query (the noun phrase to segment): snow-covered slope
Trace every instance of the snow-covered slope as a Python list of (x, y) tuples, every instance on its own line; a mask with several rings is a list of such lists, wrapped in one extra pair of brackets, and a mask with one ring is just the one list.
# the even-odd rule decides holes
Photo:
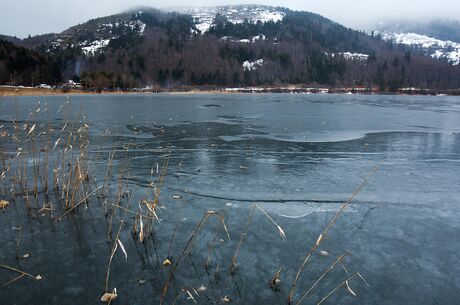
[(146, 24), (140, 20), (142, 17), (143, 12), (139, 11), (127, 14), (122, 14), (106, 17), (91, 20), (86, 23), (72, 27), (60, 34), (55, 35), (55, 37), (49, 41), (49, 47), (45, 52), (52, 53), (60, 49), (65, 49), (69, 47), (80, 47), (84, 55), (92, 56), (104, 52), (111, 40), (117, 39), (121, 35), (129, 32), (136, 35), (143, 35), (146, 27)]
[(235, 6), (208, 7), (196, 8), (188, 8), (174, 9), (174, 11), (190, 15), (194, 18), (196, 26), (202, 33), (206, 32), (212, 25), (217, 13), (227, 18), (229, 22), (236, 24), (242, 23), (246, 20), (251, 23), (256, 23), (257, 21), (266, 22), (270, 21), (277, 22), (282, 20), (285, 15), (284, 9), (260, 5), (239, 5)]
[(437, 59), (444, 60), (454, 65), (460, 65), (460, 43), (455, 42), (447, 40), (442, 40), (427, 36), (414, 33), (403, 33), (383, 32), (381, 34), (383, 39), (389, 41), (414, 47), (420, 50), (430, 56)]
[(438, 39), (447, 41), (448, 40), (456, 42), (460, 42), (460, 21), (440, 18), (421, 18), (416, 20), (409, 18), (402, 20), (398, 18), (397, 19), (391, 20), (381, 21), (373, 26), (374, 30), (381, 32), (406, 33), (416, 33), (421, 35), (425, 35), (429, 37), (434, 37)]
[[(146, 8), (146, 11), (138, 10), (116, 15), (99, 18), (91, 20), (86, 23), (72, 27), (64, 32), (56, 35), (48, 41), (48, 45), (47, 52), (51, 53), (70, 47), (80, 47), (83, 53), (88, 56), (92, 56), (104, 52), (112, 41), (127, 33), (129, 33), (143, 36), (147, 25), (144, 20), (155, 20), (148, 16), (152, 13), (151, 8)], [(191, 33), (199, 33), (204, 34), (212, 26), (217, 13), (224, 17), (230, 22), (236, 24), (242, 23), (246, 20), (251, 23), (264, 22), (272, 21), (277, 22), (282, 20), (286, 14), (286, 9), (260, 5), (238, 5), (234, 6), (207, 7), (170, 9), (170, 11), (192, 16), (196, 28), (191, 28)], [(254, 43), (259, 40), (265, 40), (266, 36), (262, 33), (256, 36), (235, 40), (241, 43)], [(233, 41), (233, 37), (228, 37), (228, 41)]]

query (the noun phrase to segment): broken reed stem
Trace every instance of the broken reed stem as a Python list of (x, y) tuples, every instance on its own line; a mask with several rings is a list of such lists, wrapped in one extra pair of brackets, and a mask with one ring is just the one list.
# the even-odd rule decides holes
[(15, 282), (25, 276), (25, 274), (20, 274), (20, 275), (4, 284), (0, 287), (1, 288), (5, 287), (13, 283), (14, 282)]
[[(45, 167), (44, 172), (45, 170), (44, 180), (45, 178), (43, 189), (46, 195), (47, 193), (48, 195), (49, 185), (49, 159), (50, 143), (50, 139), (51, 135), (49, 132), (47, 139), (47, 143), (45, 147)], [(50, 130), (49, 123), (48, 125), (48, 130)]]
[(257, 205), (256, 204), (257, 209), (258, 209), (274, 224), (277, 228), (281, 238), (285, 241), (286, 235), (284, 231), (273, 219), (267, 212)]
[(35, 199), (35, 203), (37, 203), (38, 197), (38, 189), (39, 171), (37, 161), (38, 155), (37, 157), (36, 151), (35, 138), (35, 134), (34, 130), (37, 123), (33, 124), (29, 132), (27, 132), (28, 127), (28, 125), (26, 125), (27, 127), (26, 131), (27, 133), (26, 137), (30, 140), (31, 144), (32, 162), (34, 183), (33, 192)]
[(219, 235), (220, 227), (219, 223), (218, 225), (217, 223), (216, 230), (213, 240), (212, 240), (210, 245), (208, 249), (208, 256), (206, 260), (205, 266), (206, 270), (209, 270), (211, 264), (211, 260), (212, 254), (215, 244), (216, 241)]
[[(158, 186), (155, 190), (154, 207), (155, 206), (158, 204), (158, 200), (161, 192), (161, 188), (163, 184), (164, 180), (165, 175), (166, 176), (170, 158), (171, 153), (169, 152), (167, 158), (163, 165), (162, 171), (160, 175)], [(168, 150), (169, 151), (169, 145), (167, 148)]]
[(53, 218), (53, 206), (52, 202), (47, 202), (49, 203), (44, 204), (42, 208), (35, 213), (34, 216), (35, 217), (39, 215), (43, 212), (50, 211), (51, 217), (52, 220)]
[[(277, 228), (282, 239), (285, 241), (285, 234), (282, 228), (274, 221), (272, 217), (261, 208), (255, 204), (254, 204), (249, 213), (248, 218), (243, 231), (241, 235), (234, 254), (232, 258), (230, 269), (230, 273), (232, 274), (236, 271), (237, 263), (236, 264), (238, 254), (241, 247), (243, 241), (248, 232), (249, 226), (252, 221), (253, 215), (256, 208), (260, 210)], [(207, 267), (210, 263), (210, 259), (212, 248), (214, 247), (214, 243), (217, 236), (217, 231), (212, 243), (208, 253), (208, 258), (206, 264)], [(229, 239), (230, 239), (229, 233), (225, 224), (222, 220), (222, 223)]]
[(18, 229), (19, 232), (18, 233), (16, 245), (16, 258), (18, 261), (19, 257), (19, 252), (20, 244), (20, 240), (22, 233), (22, 227), (21, 225)]
[(196, 238), (199, 231), (208, 219), (209, 217), (213, 216), (222, 217), (218, 212), (214, 211), (207, 211), (202, 218), (195, 228), (180, 255), (170, 270), (167, 278), (164, 284), (162, 292), (160, 299), (160, 305), (162, 305), (165, 297), (168, 291), (169, 285), (179, 264), (193, 243)]
[(125, 156), (121, 167), (119, 172), (118, 179), (118, 185), (117, 200), (117, 204), (119, 204), (123, 195), (123, 184), (124, 174), (128, 167), (129, 160), (128, 157), (129, 148), (130, 147), (126, 146)]
[[(151, 214), (152, 214), (154, 218), (158, 219), (157, 215), (155, 211), (157, 207), (159, 202), (159, 198), (164, 181), (165, 176), (167, 175), (167, 171), (171, 154), (171, 152), (169, 149), (169, 144), (166, 149), (168, 153), (166, 160), (163, 163), (162, 169), (159, 178), (158, 186), (154, 186), (153, 202), (151, 208), (147, 200), (146, 205), (150, 213)], [(148, 234), (152, 234), (153, 230), (154, 221), (150, 221), (145, 225), (148, 229)]]
[(371, 170), (367, 176), (349, 198), (346, 202), (342, 204), (341, 208), (338, 210), (333, 218), (329, 223), (324, 230), (319, 236), (315, 244), (311, 248), (305, 257), (300, 267), (297, 272), (295, 277), (291, 285), (291, 288), (288, 295), (287, 303), (288, 305), (292, 303), (293, 296), (296, 288), (297, 283), (305, 267), (311, 256), (315, 251), (321, 243), (327, 236), (328, 233), (335, 223), (340, 216), (359, 192), (362, 190), (369, 180), (377, 170), (381, 162)]
[[(124, 160), (120, 169), (118, 177), (118, 183), (117, 200), (117, 204), (120, 204), (122, 195), (123, 187), (123, 179), (126, 168), (125, 167), (128, 163), (128, 147), (126, 147), (126, 151), (125, 155)], [(115, 208), (112, 207), (112, 211), (109, 223), (109, 227), (107, 233), (107, 239), (111, 241), (112, 231), (112, 227), (113, 221), (115, 214)], [(127, 211), (125, 209), (125, 215)]]
[[(106, 172), (104, 178), (104, 184), (103, 182), (104, 188), (104, 195), (102, 195), (106, 198), (108, 195), (109, 186), (111, 175), (112, 164), (115, 153), (116, 146), (116, 142), (115, 142), (112, 147), (112, 149), (109, 153), (109, 155), (107, 161), (107, 167)], [(107, 214), (107, 206), (105, 203), (105, 211)]]
[(101, 186), (100, 186), (89, 194), (79, 202), (66, 212), (57, 219), (58, 221), (62, 221), (62, 217), (63, 218), (68, 214), (75, 209), (82, 203), (86, 201), (86, 200), (100, 189), (103, 187)]
[(314, 288), (318, 285), (323, 278), (340, 262), (345, 258), (347, 254), (344, 254), (337, 258), (337, 260), (327, 269), (324, 272), (317, 280), (305, 293), (296, 304), (296, 305), (300, 305)]
[(113, 204), (114, 203), (110, 204), (114, 207), (119, 208), (119, 209), (127, 211), (127, 212), (149, 220), (154, 220), (154, 218), (132, 210), (125, 207), (119, 206), (121, 205)]
[(175, 297), (173, 303), (172, 301), (172, 305), (175, 305), (177, 302), (181, 294), (184, 290), (182, 289), (178, 291)]
[(231, 264), (230, 269), (231, 274), (233, 274), (235, 272), (236, 268), (236, 264), (238, 253), (240, 249), (242, 243), (244, 239), (244, 238), (247, 234), (248, 229), (253, 217), (254, 211), (256, 207), (256, 205), (254, 204), (251, 209), (248, 216), (247, 221), (245, 225), (244, 229), (240, 237), (240, 239), (237, 245), (234, 255), (233, 255)]
[[(120, 221), (120, 225), (115, 238), (113, 244), (110, 257), (109, 256), (109, 261), (108, 263), (106, 276), (105, 283), (105, 292), (108, 292), (109, 279), (110, 275), (110, 269), (113, 258), (116, 251), (119, 237), (124, 224), (127, 213), (127, 209), (126, 211), (125, 209), (121, 220)], [(127, 206), (129, 207), (131, 200), (132, 196), (128, 194), (128, 201)]]
[(176, 222), (176, 224), (174, 228), (173, 233), (171, 236), (168, 248), (168, 252), (167, 257), (170, 257), (171, 252), (174, 238), (177, 230), (178, 224), (180, 222)]
[(20, 270), (13, 267), (8, 266), (3, 264), (0, 264), (0, 268), (1, 268), (16, 272), (25, 276), (27, 276), (35, 280), (37, 280), (37, 277), (30, 274), (26, 272)]
[[(220, 214), (219, 212), (219, 220), (222, 225), (222, 228), (223, 226), (225, 232), (226, 232), (228, 239), (229, 240), (231, 240), (229, 233), (227, 229), (227, 227), (224, 220), (223, 214)], [(196, 238), (189, 247), (193, 247), (193, 243), (196, 242)]]
[(322, 298), (320, 302), (317, 303), (317, 305), (321, 305), (323, 303), (334, 293), (341, 287), (345, 285), (349, 281), (357, 275), (357, 273), (354, 273), (341, 283), (337, 286), (327, 295), (323, 298)]
[(5, 153), (2, 151), (0, 151), (1, 158), (2, 160), (1, 165), (2, 163), (2, 169), (0, 173), (1, 187), (1, 191), (2, 195), (5, 195), (4, 183), (6, 176), (6, 175), (9, 170), (6, 166), (5, 159)]
[[(177, 302), (182, 292), (184, 292), (188, 295), (188, 299), (191, 299), (196, 305), (197, 303), (191, 292), (185, 287), (183, 288), (177, 292), (177, 294), (172, 304), (173, 305), (175, 305)], [(192, 286), (192, 290), (196, 293), (197, 293), (193, 287)]]

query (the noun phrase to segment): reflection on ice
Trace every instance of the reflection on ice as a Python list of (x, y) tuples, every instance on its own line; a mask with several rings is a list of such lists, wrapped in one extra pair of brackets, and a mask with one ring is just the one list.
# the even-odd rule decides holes
[[(340, 207), (342, 203), (330, 203), (308, 202), (290, 202), (288, 201), (281, 204), (278, 202), (268, 202), (258, 203), (255, 201), (259, 206), (269, 213), (281, 217), (295, 219), (302, 218), (314, 213), (336, 212)], [(227, 203), (226, 205), (232, 208), (247, 208), (247, 204), (243, 203)], [(351, 207), (350, 207), (343, 212), (350, 213), (357, 213), (357, 210)]]

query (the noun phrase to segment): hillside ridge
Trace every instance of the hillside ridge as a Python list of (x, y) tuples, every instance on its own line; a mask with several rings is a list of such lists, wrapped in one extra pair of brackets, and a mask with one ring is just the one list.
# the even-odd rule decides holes
[[(289, 84), (314, 84), (333, 87), (342, 86), (378, 87), (383, 91), (407, 87), (418, 87), (434, 89), (447, 89), (460, 88), (460, 70), (455, 62), (442, 53), (437, 57), (417, 47), (394, 39), (352, 30), (317, 14), (263, 5), (230, 5), (201, 8), (186, 8), (171, 10), (160, 10), (148, 7), (134, 9), (118, 14), (96, 18), (74, 26), (60, 33), (43, 35), (22, 39), (3, 36), (4, 45), (7, 40), (16, 46), (34, 50), (61, 70), (61, 79), (71, 79), (88, 88), (115, 88), (126, 90), (135, 87), (155, 87), (206, 86), (236, 87)], [(32, 85), (11, 63), (5, 54), (0, 60), (0, 84)], [(445, 46), (448, 53), (450, 46)]]

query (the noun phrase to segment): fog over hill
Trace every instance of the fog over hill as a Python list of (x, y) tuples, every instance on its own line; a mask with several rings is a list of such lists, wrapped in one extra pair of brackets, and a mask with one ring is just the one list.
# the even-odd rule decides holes
[(448, 40), (460, 43), (460, 22), (452, 19), (433, 18), (426, 20), (389, 20), (384, 22), (380, 22), (370, 27), (374, 30), (390, 32), (405, 33), (414, 33), (431, 37), (446, 41)]
[(30, 34), (33, 36), (53, 32), (60, 32), (73, 25), (84, 22), (90, 19), (113, 14), (138, 6), (148, 6), (160, 8), (180, 7), (202, 7), (247, 4), (263, 4), (276, 7), (281, 6), (296, 10), (310, 11), (324, 16), (354, 29), (367, 29), (378, 20), (404, 20), (411, 19), (424, 20), (434, 18), (447, 18), (459, 20), (460, 2), (449, 0), (430, 1), (426, 0), (408, 0), (404, 1), (392, 0), (382, 1), (378, 0), (356, 0), (340, 1), (334, 0), (312, 1), (288, 0), (283, 1), (275, 0), (193, 0), (170, 1), (148, 0), (136, 0), (132, 1), (116, 0), (100, 0), (96, 1), (86, 0), (63, 1), (51, 0), (24, 0), (20, 1), (3, 1), (0, 13), (0, 33), (25, 38)]

